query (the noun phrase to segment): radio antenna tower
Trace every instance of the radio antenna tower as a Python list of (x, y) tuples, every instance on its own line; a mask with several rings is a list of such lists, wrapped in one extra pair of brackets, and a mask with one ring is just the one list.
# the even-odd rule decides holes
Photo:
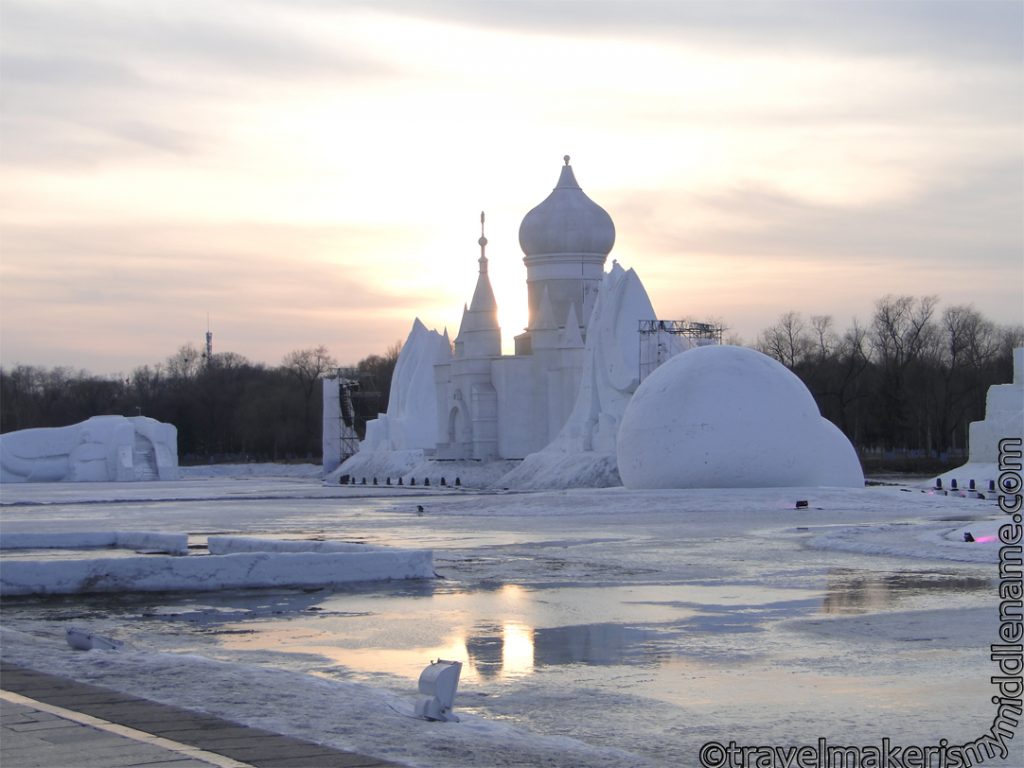
[(209, 312), (207, 315), (207, 328), (205, 336), (205, 351), (204, 356), (206, 364), (208, 365), (212, 362), (213, 348), (212, 340), (213, 335), (210, 329)]

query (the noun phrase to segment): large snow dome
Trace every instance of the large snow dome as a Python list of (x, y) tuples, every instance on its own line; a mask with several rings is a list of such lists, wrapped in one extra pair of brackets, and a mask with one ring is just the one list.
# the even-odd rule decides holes
[(706, 346), (684, 352), (668, 360), (640, 384), (625, 411), (617, 439), (618, 468), (624, 485), (629, 488), (703, 488), (801, 486), (862, 486), (865, 478), (851, 443), (832, 423), (822, 417), (812, 396), (798, 377), (772, 358), (750, 349), (732, 346)]

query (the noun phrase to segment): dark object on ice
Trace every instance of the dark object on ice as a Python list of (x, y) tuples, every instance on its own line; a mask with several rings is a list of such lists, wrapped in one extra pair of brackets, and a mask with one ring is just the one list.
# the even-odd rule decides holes
[(958, 486), (957, 481), (954, 477), (951, 481), (951, 482), (950, 486), (951, 490), (958, 490)]
[(797, 500), (795, 507), (797, 509), (803, 509), (808, 508), (809, 504), (808, 500)]
[(400, 486), (404, 484), (403, 482), (403, 478), (399, 476), (398, 481), (398, 485)]
[(942, 482), (941, 478), (936, 478), (935, 484), (935, 488), (938, 489), (942, 489)]
[(995, 480), (989, 480), (989, 484), (988, 488), (989, 492), (990, 492), (994, 493), (996, 489), (995, 486)]
[(386, 485), (391, 485), (391, 479), (392, 478), (388, 477), (386, 479)]
[(974, 479), (970, 479), (969, 481), (969, 485), (968, 486), (969, 490), (974, 491), (976, 490), (976, 484)]
[(367, 481), (365, 477), (363, 477), (362, 480), (361, 484), (364, 485), (368, 484), (367, 483)]
[(416, 484), (415, 478), (413, 476), (410, 480), (410, 484), (411, 486), (415, 486)]
[(459, 477), (456, 477), (455, 482), (455, 486), (457, 487), (461, 487), (461, 481)]
[(440, 479), (440, 485), (442, 486), (447, 486), (446, 479), (443, 475)]
[(373, 477), (373, 485), (378, 485), (378, 481), (376, 477)]
[(419, 515), (423, 515), (424, 513), (424, 507), (421, 505), (417, 505), (417, 514)]
[(975, 538), (973, 536), (970, 532), (964, 532), (963, 536), (964, 542), (969, 542), (967, 543), (975, 542)]
[(424, 479), (424, 486), (430, 486), (430, 482), (429, 477), (428, 477)]
[(339, 480), (339, 484), (341, 485), (345, 485), (349, 483), (350, 475), (346, 474), (340, 476)]

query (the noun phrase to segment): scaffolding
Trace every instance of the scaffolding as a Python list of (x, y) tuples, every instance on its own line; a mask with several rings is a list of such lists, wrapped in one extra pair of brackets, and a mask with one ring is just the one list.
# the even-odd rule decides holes
[(353, 398), (361, 388), (357, 377), (358, 373), (353, 369), (339, 369), (335, 375), (324, 379), (323, 426), (323, 452), (325, 472), (331, 471), (359, 450), (359, 440), (355, 427), (355, 413)]
[[(723, 326), (713, 323), (684, 320), (652, 320), (639, 320), (638, 338), (639, 348), (639, 359), (638, 381), (642, 381), (659, 366), (679, 352), (691, 347), (722, 343)], [(688, 341), (684, 344), (680, 344), (677, 337), (682, 337)]]

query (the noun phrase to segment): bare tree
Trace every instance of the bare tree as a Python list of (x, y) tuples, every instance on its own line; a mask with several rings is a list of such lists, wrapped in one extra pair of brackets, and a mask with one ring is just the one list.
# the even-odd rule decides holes
[(812, 315), (810, 319), (811, 328), (813, 332), (817, 355), (819, 362), (832, 357), (837, 351), (840, 344), (840, 339), (833, 326), (833, 319), (831, 315)]
[(306, 435), (307, 454), (311, 454), (320, 441), (319, 432), (312, 423), (314, 397), (318, 391), (318, 384), (321, 378), (338, 368), (338, 362), (329, 352), (325, 346), (321, 345), (314, 348), (309, 348), (292, 351), (283, 357), (282, 366), (300, 385), (303, 397), (304, 426)]
[(774, 358), (790, 369), (797, 367), (810, 353), (814, 346), (814, 342), (808, 333), (806, 324), (799, 312), (790, 311), (783, 314), (775, 324), (760, 334), (755, 345), (758, 350)]

